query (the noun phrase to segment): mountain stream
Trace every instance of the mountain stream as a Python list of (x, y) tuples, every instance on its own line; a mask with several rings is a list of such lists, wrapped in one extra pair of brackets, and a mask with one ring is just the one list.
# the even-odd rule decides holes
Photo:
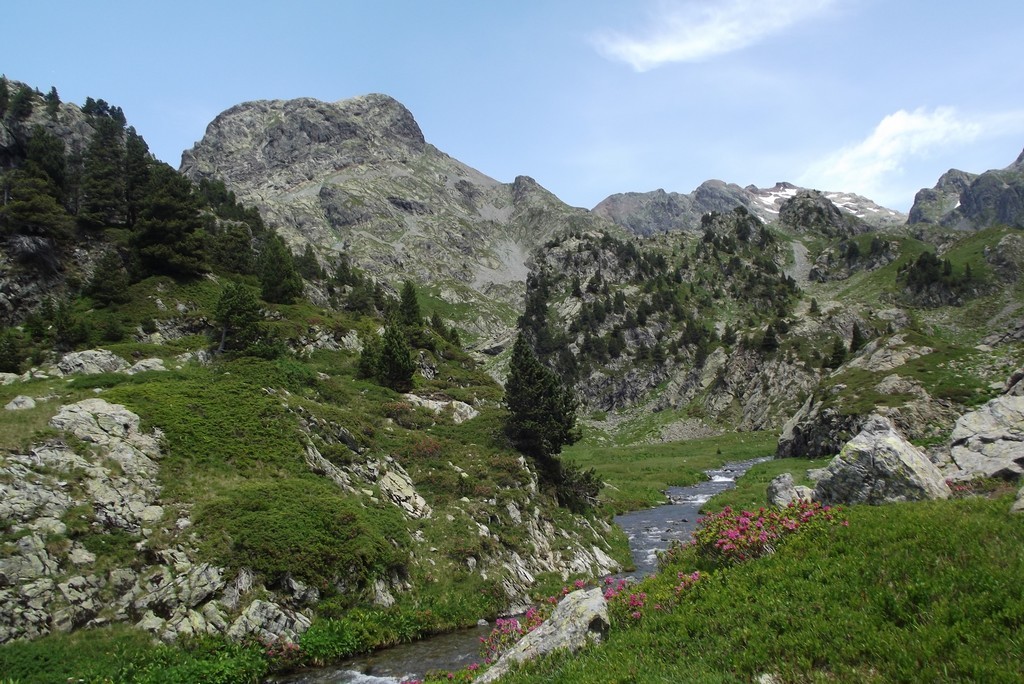
[[(436, 636), (424, 640), (385, 649), (351, 659), (334, 666), (308, 670), (286, 677), (269, 680), (278, 684), (392, 684), (422, 677), (430, 670), (459, 670), (479, 660), (480, 639), (487, 636), (493, 628), (488, 625)], [(708, 480), (689, 487), (673, 487), (668, 490), (669, 503), (653, 508), (617, 516), (614, 520), (627, 534), (636, 570), (628, 575), (639, 578), (655, 572), (658, 552), (666, 549), (672, 540), (687, 541), (696, 528), (701, 506), (713, 496), (734, 486), (735, 480), (761, 459), (728, 463), (719, 468), (707, 471)]]

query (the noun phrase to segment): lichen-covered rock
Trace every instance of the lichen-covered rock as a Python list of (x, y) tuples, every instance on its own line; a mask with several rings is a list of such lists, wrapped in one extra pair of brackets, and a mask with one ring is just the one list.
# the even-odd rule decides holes
[(430, 507), (416, 490), (408, 474), (398, 463), (391, 463), (378, 482), (382, 494), (405, 512), (410, 518), (429, 518), (432, 512)]
[(158, 358), (150, 358), (148, 359), (143, 359), (139, 361), (123, 371), (125, 374), (132, 375), (145, 372), (154, 371), (166, 371), (163, 360)]
[(796, 485), (791, 473), (784, 473), (772, 479), (767, 488), (767, 500), (772, 506), (785, 507), (792, 503), (808, 502), (812, 500), (814, 489), (804, 486)]
[(959, 418), (951, 436), (951, 458), (960, 471), (951, 475), (955, 479), (969, 479), (975, 477), (1002, 477), (1016, 479), (1024, 475), (1024, 396), (1012, 396), (1006, 395), (991, 400), (977, 410), (965, 414)]
[(476, 681), (482, 684), (495, 681), (509, 670), (513, 664), (535, 659), (557, 650), (577, 651), (589, 645), (603, 641), (607, 634), (609, 623), (606, 601), (600, 588), (572, 592), (561, 601), (547, 621), (525, 636), (507, 652), (482, 676)]
[(849, 441), (832, 461), (814, 489), (814, 499), (829, 504), (853, 504), (857, 503), (880, 504), (894, 502), (948, 498), (951, 493), (941, 473), (920, 450), (909, 443), (897, 432), (888, 418), (875, 414), (870, 416), (859, 434)]
[(1024, 513), (1024, 485), (1018, 492), (1014, 503), (1011, 507), (1011, 513)]

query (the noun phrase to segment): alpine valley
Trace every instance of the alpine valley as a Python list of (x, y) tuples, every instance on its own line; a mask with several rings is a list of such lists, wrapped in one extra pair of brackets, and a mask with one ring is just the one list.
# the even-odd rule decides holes
[[(849, 527), (823, 529), (741, 560), (677, 546), (643, 587), (660, 601), (648, 616), (641, 590), (605, 593), (612, 615), (606, 645), (511, 672), (509, 681), (781, 681), (1008, 680), (1024, 676), (1024, 518), (1009, 511), (1024, 508), (1024, 152), (1003, 170), (946, 172), (904, 215), (854, 194), (777, 184), (767, 189), (709, 180), (688, 194), (661, 191), (614, 194), (590, 210), (568, 206), (528, 176), (501, 183), (434, 148), (404, 105), (380, 93), (329, 103), (308, 99), (244, 102), (218, 115), (176, 170), (156, 160), (119, 108), (97, 98), (79, 106), (6, 77), (0, 85), (0, 513), (0, 676), (12, 682), (93, 681), (142, 682), (249, 681), (525, 611), (539, 597), (630, 569), (629, 543), (613, 515), (663, 503), (668, 487), (695, 483), (726, 462), (766, 456), (738, 484), (735, 509), (850, 504)], [(546, 417), (522, 417), (521, 393), (546, 408)], [(846, 642), (814, 636), (829, 615)], [(777, 600), (767, 612), (740, 604)], [(853, 558), (878, 562), (868, 573)]]

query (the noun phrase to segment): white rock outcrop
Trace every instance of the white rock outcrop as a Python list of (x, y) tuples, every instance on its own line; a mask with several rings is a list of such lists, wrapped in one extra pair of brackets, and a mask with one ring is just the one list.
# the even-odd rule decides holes
[(991, 400), (977, 410), (965, 414), (958, 419), (951, 436), (951, 459), (959, 470), (951, 474), (952, 479), (970, 479), (976, 477), (1001, 477), (1017, 479), (1024, 475), (1024, 396), (1012, 396), (1006, 395)]

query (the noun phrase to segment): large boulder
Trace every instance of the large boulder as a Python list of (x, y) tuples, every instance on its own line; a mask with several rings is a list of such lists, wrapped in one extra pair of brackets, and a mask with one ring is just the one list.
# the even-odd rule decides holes
[(609, 623), (606, 601), (600, 588), (572, 592), (564, 598), (547, 621), (525, 636), (499, 659), (497, 663), (476, 681), (481, 684), (495, 681), (509, 670), (513, 664), (532, 660), (557, 650), (563, 649), (575, 652), (592, 643), (601, 643), (607, 634)]
[(895, 502), (948, 498), (951, 493), (941, 473), (928, 459), (925, 454), (905, 440), (897, 431), (889, 419), (876, 413), (868, 418), (860, 433), (847, 443), (825, 470), (814, 491), (814, 499), (829, 504), (851, 504), (858, 503), (879, 504)]
[(124, 359), (107, 350), (96, 349), (65, 354), (57, 364), (57, 369), (66, 375), (71, 374), (77, 374), (92, 375), (104, 373), (117, 372), (127, 369), (129, 365)]
[(1009, 479), (1017, 479), (1024, 475), (1024, 396), (1007, 396), (994, 398), (977, 410), (963, 415), (957, 421), (951, 437), (951, 458), (960, 471), (951, 475), (955, 479), (970, 479), (976, 477), (1001, 477)]

